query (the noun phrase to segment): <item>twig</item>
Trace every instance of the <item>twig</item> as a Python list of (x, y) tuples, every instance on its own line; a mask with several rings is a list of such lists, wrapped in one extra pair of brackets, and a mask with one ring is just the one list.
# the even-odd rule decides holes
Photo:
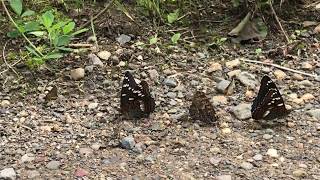
[(94, 45), (90, 44), (84, 43), (81, 43), (77, 44), (68, 44), (68, 47), (79, 48), (85, 48), (88, 47), (86, 48), (91, 47)]
[(281, 22), (280, 22), (278, 17), (273, 7), (272, 2), (270, 2), (269, 5), (272, 11), (272, 13), (273, 13), (276, 20), (279, 26), (287, 41), (287, 43), (290, 43), (290, 41), (287, 34), (284, 30), (281, 24)]
[[(92, 22), (93, 21), (96, 19), (108, 9), (109, 9), (109, 8), (113, 3), (115, 0), (111, 0), (106, 6), (103, 10), (102, 10), (96, 15), (92, 18)], [(91, 23), (91, 21), (88, 21), (82, 25), (79, 29), (82, 29)]]
[(241, 59), (241, 61), (252, 63), (261, 64), (271, 66), (284, 70), (300, 74), (302, 74), (307, 76), (316, 78), (318, 76), (316, 75), (307, 73), (300, 71), (285, 67), (275, 64), (271, 63), (267, 63), (258, 61), (245, 59)]
[(94, 27), (94, 23), (92, 17), (90, 19), (92, 32), (93, 34), (95, 44), (97, 49), (99, 49), (99, 48), (96, 35)]
[(3, 60), (7, 67), (13, 71), (18, 77), (19, 75), (12, 66), (8, 63), (7, 64), (5, 53), (5, 49), (8, 42), (8, 40), (4, 45), (2, 52), (2, 54)]

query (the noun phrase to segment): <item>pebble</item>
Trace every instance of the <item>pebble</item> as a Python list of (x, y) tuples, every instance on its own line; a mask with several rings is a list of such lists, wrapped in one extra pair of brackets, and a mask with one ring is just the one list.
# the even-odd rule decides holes
[(99, 52), (98, 52), (97, 56), (102, 59), (104, 60), (108, 60), (111, 56), (111, 53), (108, 51), (101, 51)]
[(16, 178), (16, 173), (14, 169), (12, 168), (6, 168), (0, 171), (0, 179), (2, 179), (15, 180)]
[(90, 173), (86, 170), (81, 168), (80, 168), (76, 169), (76, 170), (74, 174), (74, 176), (79, 177), (83, 177), (88, 175)]
[(257, 155), (253, 156), (253, 159), (256, 161), (262, 161), (263, 157), (261, 154), (255, 154)]
[(313, 68), (313, 66), (309, 63), (307, 62), (303, 62), (302, 65), (302, 69), (307, 70), (312, 70)]
[(220, 93), (224, 93), (226, 89), (229, 85), (231, 82), (227, 80), (223, 80), (219, 82), (216, 87), (217, 89)]
[(93, 110), (91, 109), (96, 109), (98, 107), (98, 103), (92, 103), (88, 104), (88, 109)]
[(100, 59), (99, 57), (94, 54), (93, 55), (92, 53), (88, 55), (88, 57), (90, 61), (91, 64), (94, 65), (98, 66), (103, 67), (104, 64), (103, 63)]
[(126, 66), (126, 62), (122, 61), (120, 61), (118, 65), (119, 67), (123, 67)]
[(231, 108), (232, 113), (240, 120), (243, 120), (251, 118), (251, 104), (245, 103), (241, 103), (243, 104), (240, 104)]
[(295, 73), (294, 72), (293, 76), (292, 76), (294, 80), (302, 81), (304, 78), (302, 75)]
[(212, 165), (217, 166), (218, 166), (222, 159), (218, 157), (211, 157), (209, 160)]
[(275, 157), (275, 158), (279, 156), (276, 149), (270, 148), (269, 150), (268, 148), (267, 155), (271, 157)]
[(95, 143), (91, 145), (91, 148), (94, 150), (99, 150), (101, 146), (101, 144), (99, 143)]
[(214, 105), (227, 104), (228, 103), (228, 99), (224, 96), (220, 95), (216, 96), (213, 96), (212, 99), (211, 99)]
[(172, 99), (175, 99), (177, 94), (173, 92), (168, 92), (166, 96)]
[(73, 80), (78, 80), (82, 79), (85, 75), (85, 70), (82, 68), (78, 68), (74, 69), (70, 71), (70, 75)]
[(177, 85), (177, 83), (175, 79), (170, 78), (166, 78), (163, 83), (165, 85), (171, 87), (176, 87)]
[(209, 66), (208, 71), (208, 73), (211, 73), (217, 71), (221, 71), (222, 69), (222, 67), (220, 63), (213, 63)]
[(47, 168), (51, 170), (55, 170), (59, 169), (59, 168), (61, 165), (62, 164), (58, 161), (51, 161), (46, 165), (46, 169)]
[(307, 114), (310, 116), (315, 118), (316, 119), (320, 120), (320, 109), (315, 109), (307, 111)]
[(28, 153), (24, 155), (21, 157), (21, 163), (30, 162), (34, 160), (35, 160), (35, 158), (34, 154)]
[(264, 134), (263, 137), (263, 139), (270, 140), (268, 139), (272, 139), (273, 135), (268, 134)]
[(229, 128), (224, 128), (220, 131), (224, 134), (230, 134), (231, 133), (231, 129)]
[(229, 78), (231, 78), (237, 76), (241, 73), (241, 70), (234, 70), (227, 73), (227, 74)]
[(216, 180), (232, 180), (232, 176), (230, 175), (219, 175), (221, 176), (218, 176), (217, 175)]
[(157, 70), (153, 69), (149, 69), (151, 70), (148, 70), (148, 73), (151, 80), (156, 81), (159, 79), (159, 72), (158, 74)]
[(227, 68), (231, 69), (235, 67), (238, 67), (241, 63), (239, 59), (234, 59), (236, 60), (229, 61), (225, 63)]
[(131, 41), (131, 37), (127, 35), (123, 34), (120, 35), (120, 36), (116, 38), (116, 41), (121, 45), (122, 45)]
[(133, 149), (134, 148), (136, 143), (135, 142), (134, 138), (132, 136), (128, 136), (124, 138), (121, 140), (121, 146), (126, 149), (129, 150)]
[(90, 148), (80, 148), (79, 151), (80, 154), (83, 155), (88, 156), (92, 154), (93, 152), (94, 151)]
[(28, 179), (34, 179), (39, 178), (40, 180), (39, 176), (40, 178), (40, 174), (39, 171), (35, 170), (29, 170), (28, 172), (27, 170), (27, 175)]
[(275, 77), (279, 80), (283, 80), (286, 76), (286, 73), (281, 70), (275, 70), (274, 73)]
[(314, 84), (308, 80), (304, 80), (300, 82), (299, 81), (299, 85), (304, 85), (302, 86), (310, 87), (314, 86)]
[(237, 77), (241, 83), (248, 87), (251, 87), (253, 89), (260, 83), (258, 82), (256, 77), (252, 74), (248, 72), (241, 72)]
[(4, 108), (8, 107), (11, 103), (9, 102), (11, 101), (6, 100), (2, 100), (1, 103), (1, 107)]
[(293, 171), (293, 176), (298, 177), (303, 177), (307, 176), (307, 172), (305, 170), (301, 169), (298, 169)]
[(308, 93), (304, 94), (302, 97), (301, 95), (301, 99), (305, 101), (306, 102), (307, 102), (311, 100), (316, 98), (310, 93)]
[(247, 162), (242, 162), (244, 163), (241, 163), (240, 167), (246, 170), (249, 170), (253, 168), (254, 167), (251, 163)]

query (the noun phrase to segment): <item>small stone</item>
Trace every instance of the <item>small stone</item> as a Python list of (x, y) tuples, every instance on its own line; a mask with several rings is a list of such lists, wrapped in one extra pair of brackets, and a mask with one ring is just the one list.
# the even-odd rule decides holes
[(98, 107), (98, 103), (92, 103), (88, 104), (88, 109), (93, 110), (91, 109), (96, 109)]
[(230, 134), (231, 133), (231, 129), (229, 128), (224, 128), (220, 131), (224, 134)]
[(91, 145), (91, 148), (94, 150), (99, 150), (101, 146), (101, 144), (97, 143), (95, 143)]
[(241, 63), (239, 59), (237, 59), (230, 61), (226, 62), (226, 67), (230, 69), (235, 68), (233, 67), (238, 67)]
[(307, 169), (309, 167), (305, 164), (299, 164), (299, 167), (302, 168)]
[(78, 69), (74, 69), (70, 71), (70, 75), (73, 80), (78, 80), (82, 79), (85, 75), (85, 70), (82, 68), (76, 68)]
[(310, 101), (311, 100), (316, 98), (312, 95), (313, 94), (307, 93), (305, 94), (302, 96), (301, 95), (301, 99), (305, 101), (306, 102)]
[(310, 87), (314, 86), (314, 84), (308, 80), (302, 80), (304, 81), (300, 81), (299, 84), (300, 85), (307, 86), (305, 87)]
[(302, 81), (304, 78), (302, 75), (295, 73), (293, 75), (293, 79), (295, 80)]
[(221, 71), (222, 69), (222, 67), (220, 63), (212, 63), (208, 69), (208, 73), (211, 73), (217, 71)]
[(291, 128), (295, 126), (295, 123), (293, 122), (289, 122), (288, 121), (287, 126)]
[(118, 65), (119, 67), (123, 67), (127, 65), (126, 64), (124, 61), (120, 61)]
[(268, 134), (264, 134), (263, 137), (263, 139), (270, 140), (268, 139), (272, 139), (273, 135)]
[(251, 90), (247, 90), (245, 94), (246, 99), (252, 99), (254, 96), (254, 92)]
[(283, 80), (286, 76), (286, 73), (281, 70), (275, 70), (274, 73), (275, 77), (279, 80)]
[(177, 83), (175, 79), (170, 78), (166, 78), (163, 83), (164, 83), (164, 85), (171, 87), (176, 87), (177, 85)]
[(270, 148), (269, 150), (268, 148), (267, 155), (271, 157), (275, 157), (275, 158), (279, 156), (276, 149)]
[(132, 136), (128, 136), (128, 137), (123, 138), (121, 142), (121, 146), (126, 149), (129, 150), (133, 149), (135, 146), (135, 141), (133, 137)]
[(307, 70), (312, 70), (313, 68), (313, 66), (309, 63), (307, 62), (303, 62), (302, 65), (302, 69)]
[(40, 174), (39, 171), (35, 170), (29, 170), (28, 172), (27, 170), (27, 175), (28, 179), (34, 179), (39, 178), (40, 180), (39, 176), (40, 178)]
[(257, 154), (252, 158), (256, 161), (262, 161), (263, 157), (261, 154)]
[(88, 57), (90, 61), (91, 64), (94, 65), (98, 66), (103, 67), (104, 64), (103, 63), (99, 58), (99, 57), (94, 54), (93, 55), (92, 53), (88, 55)]
[(167, 94), (167, 98), (168, 97), (172, 99), (175, 99), (177, 94), (173, 92), (168, 92)]
[(226, 89), (229, 85), (231, 82), (227, 80), (223, 80), (219, 82), (216, 87), (217, 89), (220, 93), (224, 93)]
[(16, 178), (16, 173), (14, 169), (12, 168), (6, 168), (0, 171), (0, 179), (11, 180), (15, 180)]
[(307, 114), (312, 117), (316, 119), (320, 120), (320, 109), (315, 109), (307, 111)]
[(61, 165), (62, 164), (58, 161), (50, 161), (46, 166), (46, 168), (53, 170), (55, 170), (59, 169), (59, 168)]
[(158, 74), (157, 70), (153, 69), (149, 70), (148, 69), (148, 73), (151, 80), (156, 81), (159, 79), (159, 72)]
[(246, 86), (250, 87), (250, 88), (254, 89), (259, 83), (257, 80), (257, 79), (254, 75), (247, 72), (242, 72), (236, 77), (238, 78), (240, 82)]
[(6, 100), (2, 100), (1, 103), (1, 107), (4, 108), (8, 107), (11, 103), (9, 102), (11, 101)]
[(107, 60), (111, 57), (111, 53), (108, 51), (100, 51), (97, 55), (98, 57), (104, 60)]
[(304, 21), (303, 23), (303, 27), (306, 28), (307, 27), (314, 26), (318, 25), (318, 23), (314, 21)]
[(93, 152), (94, 151), (90, 148), (80, 148), (79, 151), (80, 154), (83, 155), (88, 156), (92, 154)]
[(234, 70), (227, 73), (227, 74), (229, 78), (231, 78), (237, 76), (241, 73), (241, 70)]
[(209, 160), (212, 165), (217, 166), (218, 166), (222, 159), (218, 157), (211, 157)]
[(227, 104), (228, 103), (228, 99), (224, 96), (220, 95), (216, 96), (213, 96), (212, 99), (211, 99), (214, 105)]
[(83, 177), (88, 175), (90, 173), (84, 169), (80, 168), (79, 168), (75, 171), (74, 176), (79, 177)]
[(30, 162), (34, 160), (35, 160), (35, 158), (34, 154), (28, 153), (24, 155), (21, 157), (21, 163)]
[(241, 103), (243, 104), (240, 104), (236, 106), (234, 106), (231, 110), (234, 115), (240, 120), (243, 120), (251, 118), (251, 104), (245, 103)]
[(247, 162), (242, 162), (244, 163), (241, 163), (240, 167), (246, 170), (249, 170), (253, 168), (254, 167), (251, 163)]
[(219, 175), (221, 176), (218, 176), (217, 175), (216, 180), (232, 180), (232, 176), (230, 175)]
[(28, 112), (24, 110), (23, 109), (20, 113), (19, 111), (19, 117), (27, 117), (28, 116)]
[(198, 86), (199, 85), (199, 81), (193, 80), (191, 80), (190, 85), (193, 86)]
[(298, 170), (293, 171), (293, 176), (298, 177), (303, 177), (307, 176), (307, 172), (305, 170), (301, 169), (296, 169)]
[(119, 42), (120, 45), (122, 45), (131, 41), (131, 37), (127, 35), (123, 34), (120, 35), (120, 36), (116, 38), (116, 41)]

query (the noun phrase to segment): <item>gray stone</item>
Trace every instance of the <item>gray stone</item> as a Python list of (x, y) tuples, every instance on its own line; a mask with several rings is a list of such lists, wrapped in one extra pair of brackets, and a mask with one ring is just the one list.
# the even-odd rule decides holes
[(16, 173), (14, 169), (12, 168), (6, 168), (0, 171), (0, 179), (11, 180), (15, 180), (16, 178)]
[(88, 109), (93, 110), (91, 109), (96, 109), (98, 107), (98, 103), (91, 103), (88, 105)]
[(172, 99), (175, 99), (176, 97), (176, 93), (172, 92), (168, 92), (167, 94), (167, 98), (168, 97)]
[(107, 60), (111, 57), (111, 53), (108, 51), (100, 51), (97, 55), (98, 57), (104, 60)]
[(270, 139), (274, 136), (269, 134), (264, 134), (263, 137), (263, 139), (269, 140)]
[(119, 42), (120, 45), (122, 45), (126, 43), (131, 41), (131, 37), (127, 35), (123, 34), (121, 34), (117, 39), (116, 37), (116, 41)]
[(256, 77), (254, 75), (247, 72), (241, 72), (237, 77), (241, 83), (245, 85), (246, 86), (251, 87), (253, 89), (260, 83), (258, 82)]
[(316, 119), (320, 120), (320, 109), (315, 109), (307, 111), (307, 114), (315, 118)]
[(121, 140), (121, 146), (126, 149), (129, 150), (133, 149), (135, 146), (135, 141), (133, 137), (132, 136), (128, 136), (124, 138)]
[(40, 173), (36, 170), (30, 170), (28, 171), (27, 172), (27, 176), (29, 179), (33, 179), (38, 178), (40, 177)]
[(46, 169), (47, 168), (51, 170), (55, 170), (59, 169), (59, 168), (61, 165), (62, 164), (58, 161), (51, 161), (46, 165)]
[(100, 59), (99, 57), (94, 54), (89, 54), (88, 57), (89, 59), (91, 64), (94, 65), (98, 66), (103, 67), (104, 64), (103, 63)]
[(70, 71), (70, 75), (73, 80), (78, 80), (82, 79), (85, 75), (85, 70), (82, 68), (76, 68), (78, 69), (74, 69)]
[(314, 85), (311, 81), (307, 80), (302, 80), (304, 81), (300, 81), (299, 84), (300, 85), (302, 85), (308, 87), (312, 87)]
[(249, 170), (253, 168), (253, 165), (251, 163), (247, 162), (243, 162), (242, 164), (241, 162), (241, 166), (240, 164), (241, 168), (242, 168), (246, 170)]
[(223, 80), (219, 82), (216, 87), (217, 89), (220, 93), (224, 93), (224, 92), (229, 85), (230, 83), (231, 82), (227, 80)]
[(231, 110), (234, 115), (239, 119), (242, 120), (249, 119), (251, 116), (251, 104), (243, 103), (241, 104), (240, 104), (236, 106), (234, 106)]
[(21, 163), (30, 162), (34, 160), (35, 158), (34, 154), (28, 153), (24, 155), (21, 157)]
[(94, 151), (90, 148), (80, 148), (79, 151), (80, 154), (83, 155), (88, 156), (92, 154), (93, 152)]
[(253, 156), (253, 159), (256, 161), (262, 161), (263, 157), (261, 154), (255, 154), (257, 155)]
[(221, 176), (218, 176), (217, 175), (216, 180), (232, 180), (232, 176), (230, 175), (219, 175)]
[(163, 83), (165, 85), (171, 87), (176, 87), (177, 85), (177, 83), (175, 79), (170, 78), (166, 78)]
[(222, 159), (218, 157), (211, 157), (210, 160), (209, 160), (212, 165), (217, 166), (218, 166)]
[(198, 86), (199, 85), (199, 81), (193, 80), (191, 80), (190, 84), (193, 86)]
[(149, 69), (151, 70), (148, 70), (148, 73), (151, 80), (156, 81), (159, 79), (159, 72), (158, 74), (157, 70), (153, 69)]

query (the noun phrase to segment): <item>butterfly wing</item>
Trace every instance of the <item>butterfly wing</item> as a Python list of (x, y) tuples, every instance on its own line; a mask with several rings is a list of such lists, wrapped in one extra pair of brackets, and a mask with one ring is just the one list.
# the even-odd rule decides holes
[(58, 90), (57, 86), (53, 86), (51, 90), (49, 91), (45, 97), (45, 101), (47, 101), (48, 103), (48, 101), (57, 99), (58, 95)]
[(261, 81), (261, 84), (260, 89), (258, 95), (253, 102), (251, 111), (252, 113), (252, 118), (255, 119), (264, 119), (269, 120), (286, 115), (288, 111), (285, 107), (285, 105), (282, 97), (274, 82), (267, 76), (264, 76)]
[(149, 114), (155, 110), (155, 101), (153, 97), (151, 96), (150, 92), (149, 87), (146, 81), (141, 81), (140, 85), (142, 94), (142, 97), (141, 98), (143, 102), (144, 112), (147, 114)]
[(197, 91), (194, 96), (192, 102), (191, 107), (190, 105), (189, 111), (190, 117), (194, 120), (199, 120), (207, 123), (211, 123), (217, 120), (217, 119), (214, 108), (209, 100), (203, 92)]

